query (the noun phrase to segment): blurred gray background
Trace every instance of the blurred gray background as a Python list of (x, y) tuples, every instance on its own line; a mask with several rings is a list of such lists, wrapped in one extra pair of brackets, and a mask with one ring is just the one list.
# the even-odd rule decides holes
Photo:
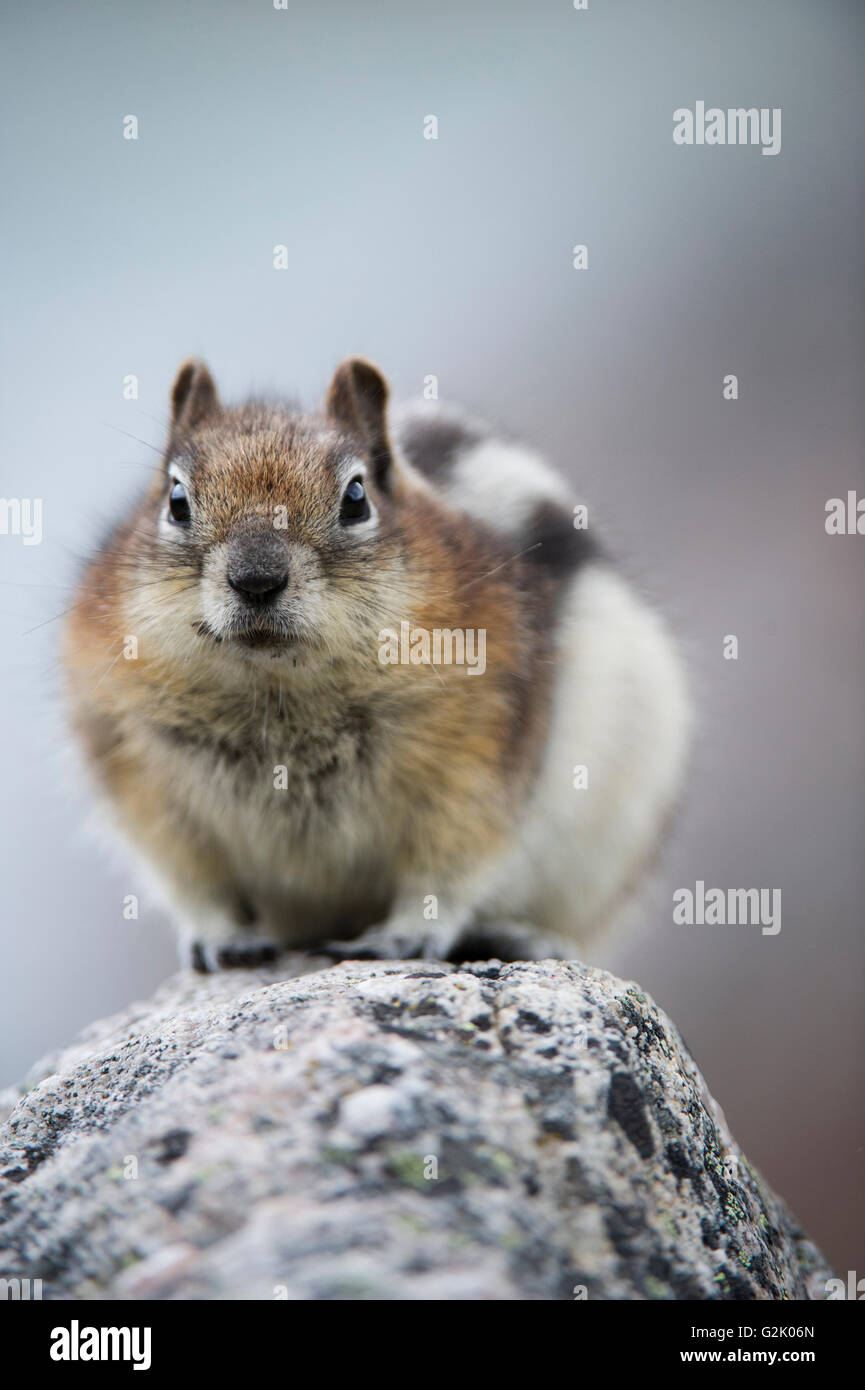
[[(264, 0), (6, 5), (3, 11), (2, 495), (44, 498), (44, 543), (0, 535), (4, 667), (0, 1084), (94, 1018), (148, 993), (176, 964), (170, 929), (144, 893), (138, 922), (122, 919), (122, 897), (140, 888), (132, 873), (86, 835), (88, 799), (68, 761), (58, 689), (57, 634), (78, 558), (145, 479), (163, 432), (170, 380), (184, 355), (205, 355), (225, 396), (275, 388), (316, 403), (340, 357), (362, 351), (382, 364), (400, 396), (419, 396), (425, 374), (438, 374), (442, 399), (463, 402), (547, 451), (589, 497), (610, 546), (669, 614), (687, 650), (701, 721), (683, 817), (633, 935), (597, 951), (598, 962), (640, 980), (680, 1026), (742, 1145), (843, 1272), (862, 1267), (865, 738), (865, 537), (825, 535), (825, 500), (865, 486), (863, 465), (863, 6), (838, 0), (591, 0), (587, 13), (556, 3), (290, 1), (287, 13)], [(782, 889), (783, 931), (770, 938), (749, 927), (674, 927), (670, 895), (700, 877), (709, 885)], [(708, 105), (782, 107), (782, 149), (674, 147), (672, 111), (701, 99)], [(740, 400), (722, 401), (722, 376), (739, 375)], [(739, 636), (739, 662), (721, 659), (725, 634)], [(589, 270), (572, 269), (571, 247), (589, 245)], [(272, 269), (274, 244), (288, 246), (290, 269)], [(121, 138), (126, 114), (140, 119), (138, 142)], [(123, 400), (123, 377), (139, 376), (139, 400)], [(438, 117), (439, 140), (423, 139), (423, 117)]]

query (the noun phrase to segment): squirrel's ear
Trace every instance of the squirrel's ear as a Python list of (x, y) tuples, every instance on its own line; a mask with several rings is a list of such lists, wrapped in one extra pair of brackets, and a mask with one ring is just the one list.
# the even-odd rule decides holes
[(356, 357), (345, 360), (336, 370), (327, 394), (327, 414), (341, 430), (355, 437), (361, 445), (372, 466), (376, 483), (387, 491), (393, 480), (394, 459), (387, 426), (387, 405), (389, 393), (387, 382), (377, 367), (363, 358)]
[(171, 394), (172, 408), (172, 431), (189, 431), (195, 429), (211, 416), (217, 414), (221, 409), (215, 384), (205, 363), (190, 358), (181, 366), (175, 379)]

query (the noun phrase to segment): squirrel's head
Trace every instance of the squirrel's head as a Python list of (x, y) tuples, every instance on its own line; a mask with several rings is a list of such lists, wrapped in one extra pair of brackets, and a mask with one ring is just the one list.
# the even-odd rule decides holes
[(353, 357), (336, 369), (322, 413), (309, 417), (260, 403), (224, 408), (207, 367), (193, 360), (181, 366), (172, 391), (172, 423), (163, 467), (148, 503), (147, 570), (173, 578), (170, 604), (154, 593), (150, 623), (165, 640), (168, 622), (241, 657), (274, 660), (288, 653), (309, 658), (313, 649), (336, 656), (363, 646), (374, 657), (376, 633), (405, 605), (403, 543), (406, 498), (417, 487), (391, 445), (387, 425), (388, 386), (377, 367)]

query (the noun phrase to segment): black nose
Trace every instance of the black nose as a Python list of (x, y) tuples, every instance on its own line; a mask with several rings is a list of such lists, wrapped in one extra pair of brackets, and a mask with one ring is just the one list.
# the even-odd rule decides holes
[(275, 597), (286, 588), (288, 581), (288, 571), (287, 566), (276, 568), (271, 565), (261, 566), (253, 563), (230, 568), (227, 575), (230, 586), (237, 592), (249, 600), (257, 602), (265, 602)]
[(230, 545), (227, 566), (227, 577), (229, 585), (249, 602), (264, 604), (273, 599), (287, 587), (289, 575), (288, 560), (284, 545), (271, 531), (263, 534), (247, 534), (236, 536)]

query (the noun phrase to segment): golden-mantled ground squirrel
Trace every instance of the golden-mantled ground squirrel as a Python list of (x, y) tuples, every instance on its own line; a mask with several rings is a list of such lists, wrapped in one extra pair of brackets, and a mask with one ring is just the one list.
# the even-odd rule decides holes
[(113, 533), (86, 571), (65, 632), (65, 664), (76, 730), (117, 825), (150, 865), (178, 919), (187, 956), (200, 970), (269, 960), (283, 947), (323, 948), (335, 956), (518, 958), (574, 954), (612, 918), (651, 857), (678, 792), (687, 740), (688, 707), (676, 654), (659, 618), (626, 584), (597, 547), (565, 482), (529, 450), (496, 439), (475, 423), (426, 404), (388, 421), (386, 382), (371, 363), (351, 358), (336, 370), (322, 413), (312, 416), (260, 401), (224, 408), (206, 367), (190, 361), (178, 372), (166, 456), (147, 494)]

